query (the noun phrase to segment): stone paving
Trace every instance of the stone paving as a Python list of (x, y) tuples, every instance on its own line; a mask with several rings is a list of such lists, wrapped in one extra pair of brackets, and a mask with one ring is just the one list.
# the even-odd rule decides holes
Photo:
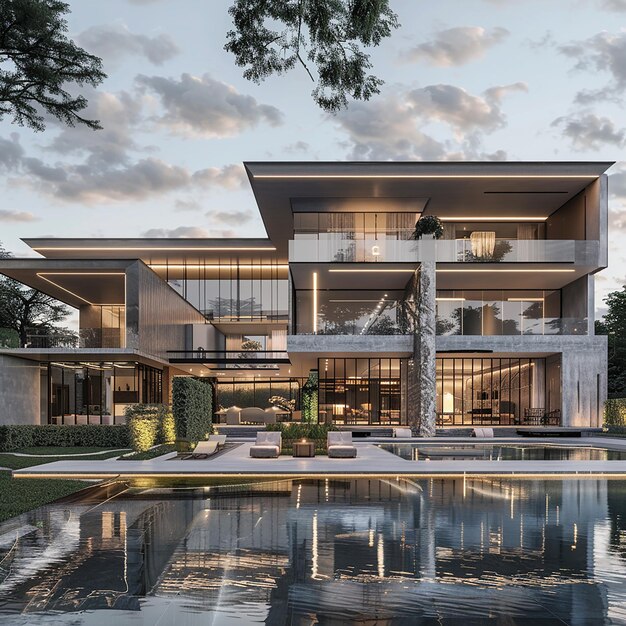
[[(171, 476), (228, 476), (297, 475), (301, 476), (354, 475), (420, 476), (429, 475), (548, 475), (561, 476), (565, 474), (592, 475), (602, 474), (620, 476), (626, 475), (626, 461), (514, 461), (458, 460), (416, 461), (405, 460), (378, 447), (372, 439), (362, 443), (355, 439), (358, 454), (356, 459), (330, 459), (324, 456), (312, 458), (293, 458), (285, 455), (277, 459), (253, 459), (248, 455), (252, 442), (247, 442), (214, 458), (194, 460), (177, 460), (174, 452), (155, 459), (140, 461), (122, 461), (111, 459), (98, 461), (76, 460), (64, 460), (13, 471), (14, 477), (33, 477), (37, 476), (106, 478), (144, 476), (166, 477)], [(421, 444), (469, 443), (502, 444), (587, 446), (602, 447), (626, 451), (626, 440), (595, 437), (570, 439), (566, 438), (544, 438), (534, 441), (515, 439), (480, 440), (465, 438), (413, 439)], [(382, 439), (377, 442), (410, 443), (410, 440)]]

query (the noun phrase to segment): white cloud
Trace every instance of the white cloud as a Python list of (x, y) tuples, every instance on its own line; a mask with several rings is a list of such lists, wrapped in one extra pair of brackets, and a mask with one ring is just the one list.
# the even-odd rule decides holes
[(578, 116), (563, 116), (555, 119), (550, 126), (562, 128), (563, 135), (570, 140), (573, 148), (577, 150), (599, 150), (602, 146), (607, 144), (621, 147), (625, 146), (626, 134), (623, 129), (618, 129), (608, 117), (600, 117), (592, 113), (585, 113)]
[(498, 27), (489, 30), (476, 26), (468, 26), (464, 27), (455, 27), (437, 32), (431, 41), (422, 42), (404, 53), (403, 58), (409, 61), (422, 61), (429, 62), (437, 66), (460, 66), (483, 56), (488, 49), (506, 39), (510, 33), (506, 28)]
[(180, 226), (173, 229), (159, 228), (150, 229), (141, 234), (143, 237), (156, 238), (226, 238), (234, 236), (234, 231), (230, 230), (214, 230), (210, 231), (201, 227), (193, 226)]
[(131, 32), (125, 24), (104, 24), (90, 27), (77, 36), (77, 42), (91, 53), (103, 58), (104, 62), (118, 60), (126, 56), (132, 55), (143, 56), (154, 65), (161, 65), (175, 56), (181, 51), (169, 34), (162, 33), (153, 37)]
[(39, 218), (29, 212), (13, 210), (4, 210), (0, 209), (0, 222), (30, 222), (37, 221)]
[[(506, 158), (503, 150), (488, 155), (481, 150), (481, 135), (492, 132), (506, 125), (506, 119), (501, 109), (501, 99), (506, 94), (515, 91), (525, 91), (526, 87), (522, 82), (511, 85), (493, 87), (481, 96), (472, 95), (463, 89), (452, 85), (441, 84), (405, 91), (399, 91), (366, 103), (354, 102), (348, 109), (337, 114), (334, 119), (348, 138), (342, 145), (349, 149), (348, 158), (357, 159), (382, 160), (395, 159), (437, 160), (463, 158), (498, 160)], [(456, 143), (437, 140), (424, 132), (423, 127), (428, 123), (442, 122), (453, 130)]]
[(283, 115), (276, 107), (259, 103), (251, 96), (239, 93), (233, 86), (213, 78), (208, 74), (198, 77), (183, 72), (180, 79), (140, 75), (136, 76), (136, 83), (142, 88), (157, 95), (164, 110), (163, 115), (155, 117), (155, 121), (177, 134), (208, 137), (226, 137), (236, 135), (263, 122), (275, 127), (282, 123)]
[(236, 226), (250, 221), (254, 215), (249, 211), (209, 211), (205, 213), (206, 217), (216, 223), (225, 224), (231, 226)]

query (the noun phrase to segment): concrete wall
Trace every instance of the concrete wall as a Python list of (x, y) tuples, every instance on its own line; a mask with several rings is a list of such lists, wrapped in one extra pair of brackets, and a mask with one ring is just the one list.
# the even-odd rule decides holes
[(146, 265), (139, 260), (128, 268), (126, 274), (126, 297), (127, 347), (166, 359), (168, 350), (186, 350), (186, 325), (206, 323), (205, 318), (192, 306)]
[(0, 424), (40, 424), (40, 368), (37, 362), (4, 355), (0, 355)]
[(204, 323), (202, 324), (194, 324), (189, 326), (190, 333), (188, 335), (189, 344), (186, 349), (193, 350), (197, 350), (201, 348), (208, 351), (216, 350), (221, 351), (226, 349), (226, 339), (223, 333), (218, 330), (211, 324)]
[(413, 352), (413, 335), (369, 335), (365, 336), (357, 335), (287, 335), (287, 350), (291, 353), (309, 353), (330, 354), (336, 356), (347, 354), (354, 356), (363, 356), (367, 353), (372, 353), (372, 356), (410, 356)]

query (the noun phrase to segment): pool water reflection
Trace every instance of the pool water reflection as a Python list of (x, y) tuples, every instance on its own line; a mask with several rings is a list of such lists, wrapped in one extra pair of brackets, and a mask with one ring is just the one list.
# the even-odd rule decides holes
[(376, 624), (528, 624), (626, 624), (626, 481), (587, 478), (580, 480), (509, 480), (484, 477), (468, 479), (366, 479), (292, 480), (180, 488), (144, 483), (96, 505), (92, 502), (61, 503), (36, 510), (0, 527), (0, 624), (177, 624)]
[(599, 461), (626, 460), (626, 451), (615, 450), (584, 445), (570, 446), (555, 444), (550, 445), (530, 444), (462, 444), (446, 445), (411, 443), (385, 443), (379, 444), (380, 448), (408, 460), (489, 460), (493, 461), (504, 460), (527, 461)]

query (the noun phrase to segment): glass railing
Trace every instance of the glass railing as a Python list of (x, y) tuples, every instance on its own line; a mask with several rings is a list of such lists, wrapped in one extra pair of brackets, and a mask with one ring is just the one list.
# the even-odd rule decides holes
[(446, 240), (425, 239), (414, 241), (378, 239), (361, 240), (341, 239), (301, 239), (289, 241), (289, 262), (359, 263), (382, 262), (417, 262), (426, 261), (449, 262), (575, 262), (575, 242), (571, 240), (531, 240), (497, 239), (490, 241), (479, 242), (468, 239)]
[(533, 318), (506, 316), (501, 317), (478, 313), (474, 310), (463, 314), (455, 313), (444, 315), (438, 313), (436, 317), (436, 334), (446, 336), (460, 335), (481, 336), (496, 336), (505, 335), (509, 336), (524, 335), (586, 335), (588, 331), (588, 320), (584, 318), (549, 317)]

